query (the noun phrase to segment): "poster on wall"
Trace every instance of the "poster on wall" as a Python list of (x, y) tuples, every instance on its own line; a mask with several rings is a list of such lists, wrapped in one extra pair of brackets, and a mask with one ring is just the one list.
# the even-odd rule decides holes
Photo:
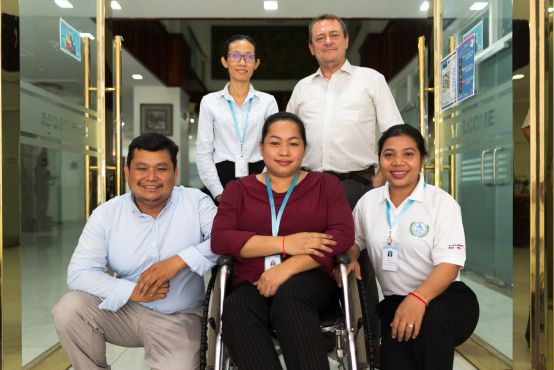
[(59, 24), (59, 40), (60, 50), (81, 62), (81, 40), (80, 33), (74, 28), (61, 18), (60, 17)]
[(473, 26), (470, 30), (463, 35), (462, 39), (465, 40), (473, 34), (474, 36), (475, 34), (475, 53), (476, 55), (480, 53), (483, 49), (483, 20), (480, 20), (477, 24)]
[(457, 99), (457, 103), (475, 95), (475, 41), (476, 39), (474, 34), (472, 34), (459, 45), (456, 50), (457, 60)]
[(441, 73), (442, 95), (442, 108), (443, 110), (447, 108), (456, 103), (457, 75), (456, 51), (454, 51), (443, 59), (441, 62)]

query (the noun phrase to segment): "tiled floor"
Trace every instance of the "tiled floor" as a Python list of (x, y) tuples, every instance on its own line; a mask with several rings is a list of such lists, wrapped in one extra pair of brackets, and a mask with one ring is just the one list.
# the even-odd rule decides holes
[[(111, 345), (108, 345), (107, 354), (108, 363), (112, 366), (112, 370), (148, 370), (143, 361), (143, 349), (141, 348), (124, 349), (124, 348)], [(478, 370), (466, 361), (463, 357), (456, 355), (453, 370)], [(335, 366), (330, 370), (336, 370)]]

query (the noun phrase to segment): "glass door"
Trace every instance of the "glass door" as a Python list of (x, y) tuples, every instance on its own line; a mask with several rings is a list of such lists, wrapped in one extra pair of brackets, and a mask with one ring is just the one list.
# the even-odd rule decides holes
[(466, 237), (467, 251), (466, 265), (462, 272), (462, 278), (477, 294), (481, 309), (480, 319), (474, 337), (499, 358), (510, 364), (513, 358), (512, 312), (513, 304), (512, 284), (513, 218), (513, 173), (512, 74), (512, 3), (500, 0), (484, 2), (444, 0), (441, 14), (435, 10), (435, 17), (441, 17), (439, 25), (440, 38), (435, 37), (435, 59), (435, 77), (439, 84), (435, 83), (435, 132), (439, 138), (435, 142), (435, 184), (450, 192), (461, 206)]
[(22, 319), (22, 366), (33, 365), (57, 347), (58, 339), (51, 316), (52, 308), (67, 290), (66, 279), (67, 266), (86, 219), (87, 199), (96, 206), (96, 178), (87, 171), (98, 167), (101, 150), (100, 137), (101, 133), (95, 93), (86, 98), (87, 88), (95, 85), (97, 80), (97, 10), (95, 1), (58, 0), (54, 1), (22, 0), (20, 4), (20, 123), (21, 183), (21, 297)]

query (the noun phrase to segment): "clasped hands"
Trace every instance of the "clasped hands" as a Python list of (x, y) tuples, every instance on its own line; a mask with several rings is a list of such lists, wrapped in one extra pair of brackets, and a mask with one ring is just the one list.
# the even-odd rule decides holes
[(142, 302), (146, 303), (165, 298), (166, 297), (170, 287), (170, 280), (181, 270), (187, 266), (185, 262), (177, 255), (167, 259), (157, 262), (144, 271), (140, 276), (130, 297), (130, 301)]
[[(284, 237), (285, 253), (292, 256), (305, 255), (312, 255), (322, 257), (324, 256), (323, 252), (330, 253), (334, 250), (330, 246), (336, 245), (332, 235), (323, 233), (309, 232), (302, 232), (300, 233), (292, 234)], [(254, 283), (260, 294), (266, 297), (270, 297), (275, 295), (279, 287), (287, 280), (295, 274), (291, 267), (285, 262), (263, 272), (259, 279)]]

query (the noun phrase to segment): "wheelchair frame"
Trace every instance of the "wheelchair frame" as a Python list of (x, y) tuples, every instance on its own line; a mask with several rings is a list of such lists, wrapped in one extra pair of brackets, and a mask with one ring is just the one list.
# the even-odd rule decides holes
[[(339, 363), (339, 369), (351, 370), (374, 369), (374, 360), (371, 333), (369, 326), (367, 302), (365, 295), (365, 287), (363, 281), (358, 281), (352, 274), (348, 275), (346, 266), (350, 263), (350, 257), (344, 254), (335, 257), (335, 263), (339, 267), (342, 282), (341, 295), (341, 306), (344, 316), (327, 326), (322, 326), (322, 332), (331, 332), (335, 334), (335, 343), (334, 352), (328, 355)], [(227, 355), (222, 339), (222, 326), (221, 316), (233, 259), (232, 256), (225, 255), (219, 258), (217, 264), (212, 270), (212, 274), (207, 288), (203, 311), (201, 341), (200, 370), (226, 370), (237, 369)], [(355, 285), (359, 289), (352, 289)]]

